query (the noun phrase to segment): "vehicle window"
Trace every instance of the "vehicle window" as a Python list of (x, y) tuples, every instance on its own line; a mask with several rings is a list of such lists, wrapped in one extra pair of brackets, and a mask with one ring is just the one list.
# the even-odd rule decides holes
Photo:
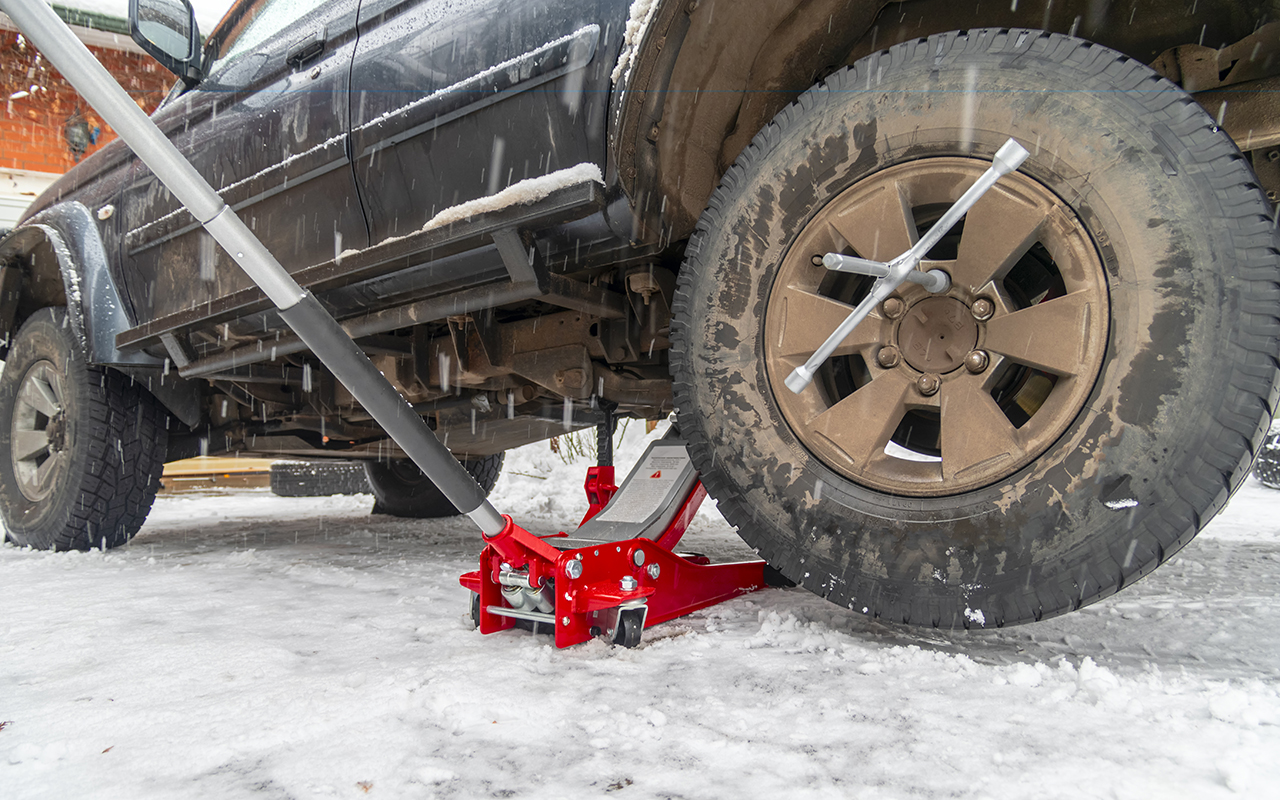
[(259, 45), (309, 14), (325, 5), (324, 0), (261, 0), (250, 5), (243, 13), (228, 36), (224, 39), (215, 63), (222, 63), (233, 59), (244, 53), (253, 52)]

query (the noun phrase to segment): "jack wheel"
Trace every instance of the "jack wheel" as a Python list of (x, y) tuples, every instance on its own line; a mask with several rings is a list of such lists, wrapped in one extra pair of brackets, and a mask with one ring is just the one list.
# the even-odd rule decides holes
[(642, 610), (625, 610), (620, 612), (618, 626), (613, 639), (613, 643), (629, 649), (637, 647), (642, 640), (644, 615)]

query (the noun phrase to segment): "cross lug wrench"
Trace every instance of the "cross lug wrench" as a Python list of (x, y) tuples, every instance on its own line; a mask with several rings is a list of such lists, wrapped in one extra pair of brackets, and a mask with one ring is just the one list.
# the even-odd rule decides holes
[(868, 294), (810, 357), (804, 364), (794, 369), (784, 381), (788, 389), (797, 395), (810, 384), (814, 375), (839, 345), (870, 313), (875, 307), (886, 299), (905, 282), (909, 281), (919, 284), (932, 293), (946, 292), (950, 287), (950, 278), (941, 270), (921, 271), (917, 269), (926, 255), (968, 212), (987, 191), (1002, 177), (1016, 170), (1030, 154), (1011, 137), (999, 149), (993, 158), (993, 163), (977, 180), (910, 249), (887, 263), (829, 252), (822, 257), (823, 266), (830, 270), (871, 276), (877, 279)]

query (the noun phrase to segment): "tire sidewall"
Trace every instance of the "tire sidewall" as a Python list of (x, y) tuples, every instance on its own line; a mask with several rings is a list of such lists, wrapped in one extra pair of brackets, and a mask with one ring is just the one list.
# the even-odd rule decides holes
[[(1154, 97), (1119, 92), (1106, 74), (992, 47), (990, 53), (973, 40), (936, 58), (907, 58), (906, 45), (866, 60), (804, 96), (760, 136), (727, 177), (690, 247), (689, 336), (689, 401), (680, 407), (682, 429), (694, 424), (710, 452), (695, 453), (715, 494), (732, 494), (750, 520), (742, 535), (791, 578), (820, 593), (856, 603), (869, 595), (936, 597), (923, 612), (936, 617), (962, 586), (966, 608), (1044, 581), (1074, 584), (1069, 591), (1087, 592), (1072, 573), (1129, 531), (1142, 537), (1148, 519), (1161, 504), (1184, 505), (1178, 481), (1204, 446), (1204, 413), (1221, 405), (1230, 365), (1218, 348), (1241, 302), (1231, 268), (1232, 242), (1213, 222), (1223, 208), (1203, 169), (1167, 131), (1152, 128)], [(1033, 151), (1022, 169), (1071, 206), (1091, 233), (1107, 274), (1111, 318), (1104, 362), (1084, 409), (1042, 456), (1010, 477), (982, 489), (942, 499), (890, 496), (855, 484), (812, 455), (789, 429), (771, 392), (761, 332), (773, 279), (789, 245), (821, 206), (861, 179), (892, 165), (923, 158), (964, 155), (988, 159), (1010, 135)], [(864, 586), (841, 585), (853, 562)], [(1188, 97), (1176, 113), (1204, 115)], [(1116, 554), (1116, 570), (1135, 567)], [(1169, 83), (1158, 90), (1186, 97)]]
[[(74, 504), (80, 495), (81, 481), (90, 459), (89, 438), (83, 434), (83, 426), (93, 424), (87, 416), (89, 406), (85, 362), (77, 347), (64, 308), (46, 308), (35, 313), (22, 324), (6, 360), (4, 373), (0, 377), (0, 509), (10, 541), (40, 549), (72, 549), (82, 545), (67, 536)], [(63, 404), (70, 455), (50, 494), (38, 501), (31, 501), (20, 491), (12, 459), (12, 424), (18, 390), (29, 370), (42, 360), (51, 362), (63, 378)]]

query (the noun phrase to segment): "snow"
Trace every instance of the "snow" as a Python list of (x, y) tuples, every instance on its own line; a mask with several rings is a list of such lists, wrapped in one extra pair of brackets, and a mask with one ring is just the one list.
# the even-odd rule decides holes
[(443, 97), (465, 91), (473, 90), (495, 74), (535, 63), (539, 57), (565, 43), (580, 39), (597, 40), (599, 35), (599, 25), (591, 24), (543, 45), (533, 50), (506, 60), (451, 85), (444, 87), (404, 105), (386, 112), (356, 127), (357, 132), (381, 125), (393, 117), (402, 114)]
[[(132, 545), (109, 553), (45, 553), (0, 546), (0, 784), (4, 798), (443, 797), (592, 798), (616, 792), (619, 797), (956, 798), (1273, 798), (1280, 783), (1280, 529), (1275, 512), (1280, 495), (1251, 480), (1200, 537), (1154, 574), (1102, 603), (1033, 626), (964, 632), (905, 629), (846, 611), (798, 589), (768, 589), (650, 629), (637, 650), (594, 642), (558, 652), (547, 639), (516, 631), (485, 637), (470, 629), (458, 574), (474, 567), (480, 539), (467, 520), (412, 521), (370, 515), (371, 497), (281, 498), (261, 489), (164, 495)], [(536, 532), (548, 533), (581, 517), (584, 464), (565, 465), (543, 442), (511, 453), (493, 501)], [(703, 510), (684, 545), (720, 560), (750, 554), (713, 510)], [(633, 423), (618, 459), (620, 473), (643, 451), (642, 431)]]
[[(217, 193), (222, 196), (252, 181), (259, 179), (268, 174), (281, 169), (298, 160), (322, 151), (344, 140), (348, 135), (344, 132), (306, 150), (294, 154), (282, 159), (255, 173), (218, 189)], [(191, 213), (184, 207), (179, 208), (127, 232), (127, 236), (135, 236), (153, 227), (161, 224), (179, 215)]]
[(632, 60), (647, 31), (653, 15), (659, 5), (655, 0), (633, 0), (625, 30), (623, 44), (618, 60), (611, 74), (611, 81), (615, 85), (629, 77)]
[(546, 175), (519, 181), (492, 195), (452, 206), (438, 213), (423, 226), (422, 231), (443, 227), (468, 219), (478, 214), (494, 211), (516, 205), (533, 203), (544, 198), (559, 189), (592, 181), (603, 184), (603, 177), (599, 167), (592, 163), (581, 163), (574, 166), (553, 172)]

